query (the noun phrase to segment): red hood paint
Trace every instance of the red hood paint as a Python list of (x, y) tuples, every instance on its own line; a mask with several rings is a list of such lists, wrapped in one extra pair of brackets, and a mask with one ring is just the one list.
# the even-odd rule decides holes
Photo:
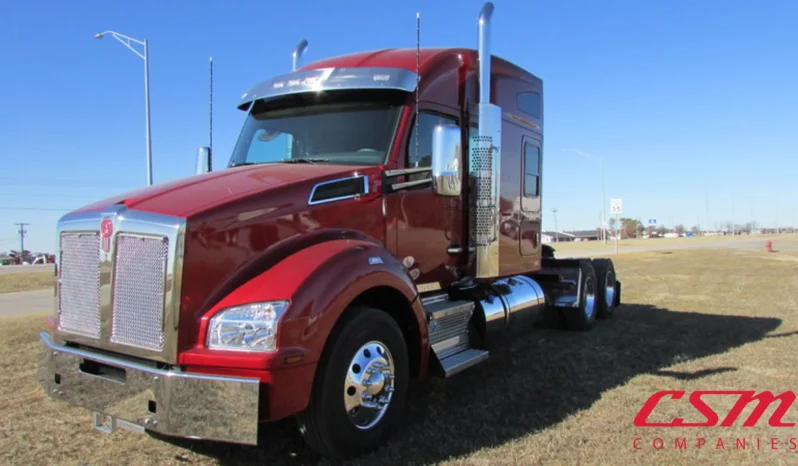
[(270, 164), (237, 167), (178, 179), (135, 190), (82, 207), (72, 213), (102, 210), (109, 206), (121, 203), (132, 209), (186, 218), (204, 211), (215, 208), (248, 196), (295, 183), (318, 179), (334, 178), (372, 167), (329, 165), (295, 164), (276, 163)]

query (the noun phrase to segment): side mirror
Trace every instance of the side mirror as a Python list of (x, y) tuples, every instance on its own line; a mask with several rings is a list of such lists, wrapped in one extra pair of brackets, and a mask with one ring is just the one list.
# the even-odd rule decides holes
[(208, 147), (200, 147), (197, 153), (196, 170), (196, 174), (201, 174), (206, 173), (211, 171), (211, 149)]
[(438, 125), (433, 129), (432, 146), (432, 171), (433, 189), (436, 194), (443, 196), (459, 196), (461, 192), (462, 176), (462, 169), (461, 160), (462, 156), (461, 133), (460, 128), (455, 125)]

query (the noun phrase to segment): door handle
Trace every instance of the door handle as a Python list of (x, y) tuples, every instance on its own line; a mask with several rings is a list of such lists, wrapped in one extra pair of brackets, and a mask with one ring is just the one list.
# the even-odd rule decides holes
[(447, 249), (447, 253), (451, 255), (455, 255), (459, 254), (463, 252), (463, 248), (461, 246), (457, 245), (450, 245)]

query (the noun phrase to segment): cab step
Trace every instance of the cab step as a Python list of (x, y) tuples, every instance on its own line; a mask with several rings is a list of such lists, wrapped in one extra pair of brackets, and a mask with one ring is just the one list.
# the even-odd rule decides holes
[(440, 371), (442, 372), (442, 376), (447, 378), (488, 359), (490, 353), (486, 350), (476, 349), (472, 348), (449, 356), (440, 361)]
[(430, 375), (440, 377), (449, 377), (487, 359), (488, 351), (472, 348), (471, 343), (469, 324), (475, 308), (474, 302), (459, 300), (450, 300), (446, 294), (439, 294), (422, 299), (427, 316), (430, 344), (433, 356), (430, 367)]

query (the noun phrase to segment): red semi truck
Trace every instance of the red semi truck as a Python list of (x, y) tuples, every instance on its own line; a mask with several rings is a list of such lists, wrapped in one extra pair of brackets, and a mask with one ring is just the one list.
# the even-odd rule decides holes
[(209, 150), (200, 150), (199, 174), (120, 195), (70, 212), (58, 221), (56, 311), (43, 338), (39, 378), (50, 397), (94, 411), (94, 427), (109, 432), (118, 428), (180, 437), (256, 445), (261, 423), (295, 417), (306, 442), (324, 456), (343, 459), (383, 445), (400, 422), (410, 380), (450, 376), (487, 360), (490, 351), (511, 335), (524, 335), (538, 324), (587, 331), (597, 319), (609, 318), (620, 303), (620, 285), (610, 259), (559, 259), (541, 242), (543, 115), (542, 80), (490, 52), (489, 33), (493, 4), (486, 3), (478, 17), (479, 49), (442, 48), (378, 50), (325, 59), (255, 85), (239, 102), (246, 120), (227, 167), (211, 172)]

